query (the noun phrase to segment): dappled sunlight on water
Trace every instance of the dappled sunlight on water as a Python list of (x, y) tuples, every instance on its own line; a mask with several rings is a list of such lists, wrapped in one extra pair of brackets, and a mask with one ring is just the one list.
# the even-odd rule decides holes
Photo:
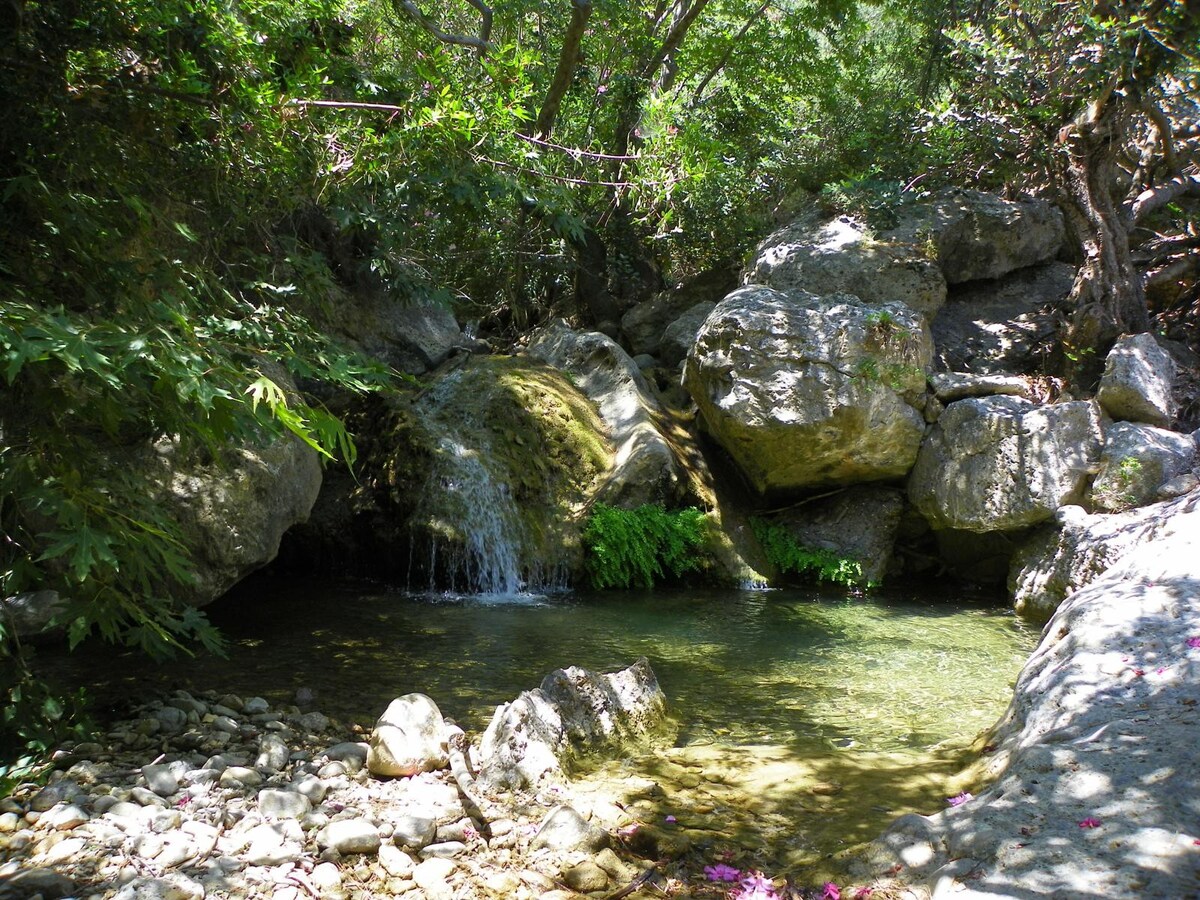
[[(964, 764), (966, 747), (1005, 710), (1016, 674), (1037, 639), (1009, 614), (977, 604), (880, 591), (865, 599), (817, 591), (703, 591), (606, 595), (410, 596), (363, 584), (257, 578), (209, 611), (231, 641), (229, 660), (195, 659), (155, 667), (107, 648), (65, 661), (50, 654), (46, 661), (60, 676), (85, 685), (104, 702), (128, 693), (144, 697), (175, 687), (262, 696), (276, 703), (289, 703), (301, 687), (315, 693), (315, 707), (337, 719), (370, 727), (392, 698), (412, 691), (426, 693), (467, 729), (481, 732), (496, 706), (539, 684), (552, 669), (573, 665), (611, 671), (646, 655), (660, 679), (678, 727), (677, 746), (612, 764), (588, 776), (589, 781), (636, 792), (641, 779), (654, 778), (663, 790), (628, 801), (649, 817), (674, 815), (700, 836), (709, 828), (748, 853), (768, 842), (772, 862), (805, 866), (875, 834), (900, 812), (937, 810), (960, 788), (951, 778)], [(697, 774), (680, 780), (654, 774), (664, 761)]]

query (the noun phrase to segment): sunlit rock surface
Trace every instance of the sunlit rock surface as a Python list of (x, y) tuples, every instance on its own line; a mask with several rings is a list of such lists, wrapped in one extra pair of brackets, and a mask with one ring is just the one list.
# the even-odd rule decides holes
[(919, 316), (900, 303), (871, 306), (850, 295), (820, 297), (794, 292), (786, 294), (759, 285), (736, 289), (709, 315), (686, 362), (684, 383), (697, 404), (706, 429), (731, 456), (755, 490), (764, 495), (903, 477), (912, 465), (926, 425), (916, 406), (923, 394), (932, 351), (928, 328)]
[(1012, 705), (995, 733), (996, 751), (986, 765), (999, 779), (964, 803), (927, 818), (907, 815), (874, 844), (863, 871), (893, 875), (935, 898), (1099, 897), (1162, 900), (1196, 896), (1200, 888), (1196, 859), (1200, 849), (1200, 772), (1195, 759), (1195, 736), (1200, 725), (1200, 583), (1195, 562), (1200, 551), (1200, 511), (1175, 514), (1155, 536), (1132, 549), (1119, 563), (1065, 601), (1048, 623), (1041, 643), (1019, 677)]
[(1115, 419), (1142, 422), (1161, 427), (1170, 426), (1176, 410), (1172, 390), (1176, 374), (1176, 365), (1170, 354), (1160, 345), (1152, 334), (1145, 333), (1121, 338), (1109, 353), (1096, 397), (1108, 414)]
[(1099, 409), (1093, 402), (1081, 401), (1039, 406), (1018, 397), (968, 398), (949, 404), (923, 444), (909, 479), (909, 499), (935, 528), (953, 528), (981, 532), (1015, 530), (1049, 519), (1059, 507), (1079, 501), (1101, 453), (1102, 439)]
[(785, 293), (795, 291), (819, 295), (850, 293), (867, 303), (901, 302), (929, 318), (935, 314), (946, 298), (946, 283), (936, 262), (923, 247), (911, 242), (875, 238), (869, 224), (848, 216), (841, 216), (824, 222), (802, 219), (776, 231), (759, 244), (743, 275), (744, 284), (760, 284)]
[(1086, 586), (1107, 569), (1143, 544), (1157, 539), (1178, 515), (1200, 511), (1200, 491), (1194, 490), (1185, 496), (1120, 513), (1090, 515), (1082, 507), (1068, 506), (1058, 512), (1055, 525), (1036, 531), (1014, 556), (1009, 576), (1009, 587), (1017, 613), (1036, 621), (1045, 621), (1068, 595)]

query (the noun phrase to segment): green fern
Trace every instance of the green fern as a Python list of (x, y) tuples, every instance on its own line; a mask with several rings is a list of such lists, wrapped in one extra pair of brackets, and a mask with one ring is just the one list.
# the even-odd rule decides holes
[(873, 586), (867, 579), (860, 563), (852, 558), (841, 556), (827, 549), (807, 547), (799, 544), (785, 526), (754, 518), (750, 521), (754, 533), (767, 557), (782, 573), (813, 574), (821, 581), (829, 581), (850, 587)]
[(699, 551), (706, 539), (706, 522), (703, 512), (695, 508), (667, 511), (660, 506), (646, 505), (630, 511), (597, 503), (584, 533), (584, 544), (588, 553), (587, 570), (592, 586), (598, 589), (641, 587), (650, 588), (660, 581), (678, 579), (686, 573), (702, 568), (703, 554)]

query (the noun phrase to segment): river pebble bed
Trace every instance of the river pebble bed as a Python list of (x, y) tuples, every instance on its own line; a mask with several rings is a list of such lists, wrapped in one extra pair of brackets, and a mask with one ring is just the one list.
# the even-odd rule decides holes
[[(646, 822), (653, 805), (640, 809), (596, 784), (555, 786), (537, 795), (499, 797), (485, 820), (472, 818), (448, 769), (388, 780), (371, 776), (365, 765), (368, 747), (361, 729), (294, 706), (272, 708), (262, 698), (177, 691), (115, 724), (95, 742), (66, 745), (54, 754), (55, 769), (44, 784), (22, 784), (0, 802), (0, 898), (93, 898), (101, 900), (203, 900), (207, 898), (362, 900), (400, 895), (408, 900), (471, 898), (731, 897), (760, 900), (776, 897), (891, 897), (903, 895), (882, 885), (793, 884), (784, 876), (758, 873), (750, 850), (722, 840), (719, 820), (694, 831), (668, 814)], [(722, 778), (698, 765), (666, 761), (684, 785)], [(640, 787), (651, 798), (662, 789), (646, 783)]]

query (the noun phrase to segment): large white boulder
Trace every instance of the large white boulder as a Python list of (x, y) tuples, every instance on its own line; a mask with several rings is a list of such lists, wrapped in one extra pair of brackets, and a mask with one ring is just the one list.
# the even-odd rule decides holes
[(824, 298), (796, 291), (785, 294), (762, 286), (746, 286), (731, 293), (708, 315), (685, 365), (685, 385), (696, 402), (706, 430), (724, 447), (760, 495), (904, 477), (914, 460), (926, 425), (917, 407), (922, 399), (933, 346), (924, 319), (900, 302), (871, 305), (845, 293)]
[(1059, 507), (1079, 502), (1100, 457), (1103, 442), (1099, 409), (1091, 400), (1040, 406), (1016, 396), (961, 399), (948, 405), (922, 445), (910, 477), (908, 489), (911, 502), (935, 528), (951, 528), (980, 532), (1016, 530), (1050, 519)]
[(403, 777), (443, 768), (448, 765), (447, 735), (444, 720), (435, 702), (427, 696), (419, 693), (410, 693), (392, 701), (377, 722), (370, 737), (366, 768), (373, 774), (388, 777)]

